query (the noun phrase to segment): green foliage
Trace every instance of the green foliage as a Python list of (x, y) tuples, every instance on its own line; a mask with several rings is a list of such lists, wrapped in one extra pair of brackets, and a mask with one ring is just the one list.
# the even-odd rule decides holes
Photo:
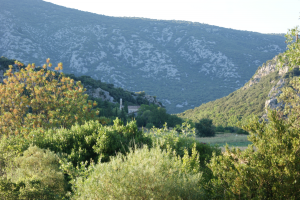
[[(25, 153), (28, 148), (32, 145), (36, 145), (40, 148), (49, 149), (60, 155), (60, 166), (68, 176), (66, 178), (71, 180), (79, 176), (84, 176), (87, 172), (85, 169), (86, 166), (93, 165), (93, 161), (97, 162), (101, 156), (101, 161), (105, 162), (109, 161), (109, 156), (114, 156), (118, 152), (125, 153), (129, 151), (129, 147), (135, 144), (152, 144), (151, 139), (145, 136), (143, 132), (138, 130), (135, 121), (133, 121), (124, 126), (122, 121), (117, 118), (114, 122), (114, 126), (104, 126), (97, 121), (89, 121), (82, 125), (76, 124), (69, 129), (62, 128), (60, 129), (52, 129), (44, 130), (40, 128), (32, 131), (28, 134), (1, 138), (0, 149), (0, 162), (1, 166), (7, 166), (11, 161), (11, 159), (18, 158), (19, 156), (26, 155), (22, 160), (35, 161), (30, 157), (31, 153)], [(46, 192), (52, 188), (41, 186), (39, 179), (30, 179), (19, 182), (11, 182), (10, 179), (3, 179), (1, 183), (1, 187), (12, 188), (7, 191), (2, 191), (6, 194), (19, 195), (20, 188), (25, 187), (30, 187), (33, 183), (35, 188), (41, 187), (37, 192)], [(30, 151), (36, 151), (40, 155), (38, 149), (31, 149)], [(27, 166), (27, 169), (34, 173), (34, 170)], [(44, 162), (44, 160), (39, 158), (40, 161)], [(50, 164), (44, 163), (45, 164), (50, 167)], [(39, 165), (35, 165), (40, 167), (43, 163)], [(19, 159), (17, 162), (22, 163)], [(16, 168), (10, 167), (12, 170)], [(12, 191), (16, 189), (16, 193)], [(5, 171), (0, 173), (6, 173)], [(43, 176), (38, 174), (38, 176)]]
[[(9, 135), (13, 134), (26, 133), (37, 127), (42, 127), (46, 129), (57, 127), (69, 127), (76, 122), (78, 123), (82, 123), (86, 120), (92, 119), (97, 120), (99, 112), (91, 108), (96, 104), (91, 101), (87, 101), (87, 95), (82, 94), (85, 90), (80, 82), (74, 83), (74, 80), (66, 77), (61, 73), (57, 73), (49, 70), (51, 67), (50, 59), (47, 59), (48, 65), (44, 64), (43, 68), (39, 70), (35, 70), (35, 64), (28, 64), (26, 68), (20, 68), (18, 72), (13, 72), (13, 66), (9, 65), (9, 69), (4, 75), (8, 77), (2, 81), (5, 83), (0, 83), (0, 135), (6, 134)], [(55, 70), (62, 70), (62, 63), (59, 63)], [(22, 66), (24, 65), (16, 60), (16, 65)]]
[(280, 62), (277, 66), (282, 67), (284, 63), (285, 64), (288, 63), (288, 64), (291, 69), (299, 66), (300, 60), (299, 61), (300, 53), (299, 51), (300, 47), (300, 41), (299, 39), (295, 41), (295, 37), (298, 37), (299, 32), (298, 27), (292, 28), (294, 29), (289, 29), (288, 33), (285, 35), (286, 39), (286, 43), (288, 44), (287, 48), (289, 49), (283, 53), (280, 57)]
[[(213, 120), (215, 126), (221, 125), (224, 127), (235, 126), (239, 122), (247, 121), (252, 115), (256, 115), (260, 117), (265, 113), (265, 102), (268, 98), (268, 94), (272, 87), (275, 86), (278, 81), (278, 72), (273, 72), (268, 75), (261, 78), (259, 82), (250, 87), (245, 88), (241, 88), (232, 93), (225, 97), (203, 104), (200, 106), (191, 110), (186, 111), (177, 115), (178, 116), (184, 119), (188, 119), (192, 120), (196, 122), (203, 118), (209, 118)], [(244, 84), (248, 85), (249, 83)]]
[(195, 123), (195, 127), (198, 132), (197, 135), (201, 137), (211, 137), (215, 136), (215, 130), (213, 128), (212, 124), (212, 120), (210, 119), (204, 118), (199, 121), (199, 123)]
[(242, 129), (238, 129), (237, 134), (243, 134), (248, 135), (250, 133)]
[[(268, 110), (268, 122), (264, 121), (260, 121), (257, 117), (253, 117), (243, 128), (250, 133), (249, 140), (253, 143), (243, 152), (237, 149), (230, 150), (226, 147), (226, 152), (222, 155), (213, 157), (209, 166), (213, 172), (215, 178), (210, 181), (210, 186), (212, 189), (211, 198), (240, 199), (299, 199), (300, 177), (300, 153), (299, 149), (300, 143), (300, 134), (299, 119), (300, 107), (299, 102), (300, 82), (299, 78), (294, 78), (291, 82), (291, 87), (287, 87), (283, 89), (280, 98), (285, 106), (284, 111)], [(294, 56), (299, 54), (299, 41), (288, 46), (289, 49), (283, 56), (293, 68), (294, 64), (299, 64), (299, 56)], [(293, 30), (291, 34), (287, 36), (288, 42), (290, 42), (297, 31)]]
[(5, 71), (9, 69), (9, 65), (13, 65), (15, 62), (15, 60), (6, 58), (6, 57), (1, 56), (0, 59), (0, 70), (1, 70)]
[(54, 152), (66, 154), (68, 160), (75, 166), (79, 165), (82, 162), (93, 160), (97, 162), (100, 154), (102, 157), (102, 161), (108, 161), (110, 156), (114, 155), (118, 152), (126, 152), (133, 141), (137, 144), (141, 143), (152, 144), (149, 138), (144, 137), (143, 132), (139, 131), (136, 125), (135, 121), (133, 121), (124, 126), (122, 121), (117, 118), (114, 122), (114, 126), (104, 126), (96, 121), (89, 121), (82, 125), (77, 124), (68, 129), (55, 129), (46, 131), (42, 134), (41, 130), (32, 131), (29, 135), (32, 139), (32, 143), (42, 148), (48, 148)]
[(141, 149), (132, 149), (125, 155), (119, 154), (115, 157), (111, 157), (111, 162), (107, 163), (103, 163), (96, 165), (94, 170), (86, 179), (81, 177), (77, 179), (75, 199), (179, 199), (200, 199), (204, 197), (204, 192), (199, 183), (201, 180), (201, 174), (197, 169), (197, 154), (195, 150), (190, 158), (187, 152), (186, 152), (183, 158), (178, 157), (172, 153), (171, 149), (162, 151), (160, 148), (156, 147), (149, 150), (147, 146), (145, 146)]
[(182, 120), (178, 117), (175, 115), (171, 115), (167, 113), (166, 114), (166, 109), (152, 104), (153, 105), (141, 105), (141, 107), (139, 109), (137, 117), (137, 123), (139, 127), (145, 127), (148, 123), (153, 125), (158, 128), (162, 127), (164, 123), (166, 123), (171, 127), (175, 127), (177, 123), (178, 124), (182, 124)]
[[(254, 118), (245, 128), (251, 133), (249, 139), (253, 144), (248, 149), (242, 152), (237, 149), (230, 150), (227, 148), (224, 156), (214, 156), (209, 165), (217, 179), (212, 180), (214, 191), (216, 196), (225, 194), (224, 198), (259, 199), (295, 199), (299, 196), (300, 178), (299, 174), (300, 170), (300, 156), (299, 152), (300, 140), (299, 130), (292, 127), (292, 122), (281, 119), (278, 113), (272, 111), (269, 115), (269, 123), (259, 123), (258, 119)], [(256, 151), (252, 148), (256, 146)]]
[(60, 166), (58, 157), (52, 152), (48, 150), (44, 150), (39, 148), (35, 146), (30, 146), (22, 155), (14, 158), (11, 158), (11, 162), (6, 163), (5, 172), (1, 177), (0, 186), (0, 194), (4, 195), (8, 199), (61, 199), (66, 193), (65, 189), (66, 184), (63, 172), (59, 168)]
[(139, 97), (141, 96), (145, 96), (145, 92), (144, 91), (143, 95), (138, 94), (139, 99), (134, 99), (135, 93), (127, 91), (122, 88), (115, 88), (113, 84), (111, 84), (105, 83), (100, 81), (102, 80), (96, 80), (92, 78), (89, 76), (80, 76), (78, 77), (73, 74), (67, 74), (65, 75), (75, 80), (76, 81), (81, 81), (84, 85), (85, 87), (92, 88), (100, 88), (108, 92), (113, 97), (115, 101), (118, 101), (121, 97), (123, 101), (124, 102), (128, 102), (134, 105), (139, 104), (137, 105), (146, 104), (151, 104), (146, 99)]
[(97, 140), (96, 144), (93, 148), (96, 153), (103, 156), (102, 159), (103, 161), (107, 161), (109, 160), (109, 156), (112, 156), (116, 154), (116, 152), (120, 152), (124, 153), (127, 152), (129, 147), (135, 144), (147, 144), (151, 145), (151, 141), (150, 138), (145, 137), (143, 132), (138, 130), (138, 128), (135, 122), (135, 121), (128, 122), (126, 126), (124, 126), (122, 121), (121, 120), (117, 118), (114, 122), (113, 126), (102, 127), (102, 128), (97, 135)]
[(216, 127), (215, 130), (217, 132), (225, 132), (225, 130), (223, 126), (221, 125), (220, 125)]
[(139, 91), (141, 92), (137, 92), (135, 93), (139, 96), (141, 96), (141, 97), (146, 95), (145, 91)]
[(147, 123), (145, 127), (145, 128), (150, 129), (154, 127), (154, 124), (152, 123)]
[(125, 113), (128, 113), (128, 103), (126, 101), (124, 104), (124, 109)]
[(196, 151), (200, 154), (199, 155), (200, 167), (202, 172), (204, 172), (203, 176), (205, 180), (209, 180), (212, 175), (211, 170), (206, 167), (206, 162), (209, 162), (214, 151), (217, 155), (221, 155), (221, 150), (216, 146), (212, 146), (208, 144), (200, 142), (195, 139), (195, 129), (191, 127), (188, 123), (184, 122), (180, 128), (180, 134), (178, 134), (178, 130), (174, 129), (171, 131), (168, 130), (166, 123), (163, 129), (159, 129), (155, 128), (151, 129), (147, 135), (151, 138), (154, 146), (158, 145), (162, 149), (166, 150), (166, 149), (170, 148), (175, 151), (177, 156), (183, 157), (185, 153), (185, 150), (187, 150), (190, 156), (192, 154), (192, 150), (195, 144)]
[(89, 121), (82, 125), (77, 124), (73, 125), (70, 129), (60, 128), (62, 129), (52, 129), (45, 131), (38, 129), (30, 132), (29, 137), (31, 143), (45, 149), (49, 149), (57, 153), (61, 153), (75, 166), (82, 162), (91, 160), (98, 161), (98, 154), (94, 152), (93, 147), (96, 143), (97, 138), (102, 126), (99, 122), (95, 121)]
[(228, 126), (224, 128), (224, 132), (227, 133), (232, 133), (236, 132), (237, 127)]

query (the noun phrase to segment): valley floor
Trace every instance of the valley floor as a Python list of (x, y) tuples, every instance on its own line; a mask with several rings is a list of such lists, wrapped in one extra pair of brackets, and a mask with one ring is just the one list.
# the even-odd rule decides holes
[(248, 135), (243, 135), (232, 133), (220, 133), (213, 137), (196, 137), (197, 140), (204, 143), (208, 143), (212, 145), (217, 144), (218, 144), (224, 153), (225, 149), (225, 145), (228, 144), (230, 148), (231, 147), (237, 147), (242, 150), (245, 150), (250, 143), (251, 145), (251, 142), (247, 140)]

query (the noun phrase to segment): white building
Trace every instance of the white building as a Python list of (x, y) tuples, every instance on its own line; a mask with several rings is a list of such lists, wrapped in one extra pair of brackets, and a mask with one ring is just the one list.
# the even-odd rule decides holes
[(136, 113), (140, 107), (141, 106), (128, 106), (128, 114), (132, 113)]

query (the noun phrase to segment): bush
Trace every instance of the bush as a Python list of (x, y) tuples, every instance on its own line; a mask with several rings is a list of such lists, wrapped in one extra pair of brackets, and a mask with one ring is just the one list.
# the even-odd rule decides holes
[(199, 183), (201, 180), (201, 174), (197, 168), (197, 156), (195, 152), (191, 158), (186, 153), (183, 159), (171, 153), (171, 150), (163, 151), (157, 147), (149, 150), (147, 146), (145, 146), (141, 149), (133, 149), (125, 156), (119, 153), (116, 157), (112, 157), (110, 163), (102, 163), (95, 166), (94, 172), (91, 173), (86, 180), (81, 177), (77, 179), (76, 185), (75, 198), (78, 199), (200, 199), (204, 197), (204, 192)]
[(64, 174), (59, 168), (59, 160), (57, 156), (52, 152), (48, 150), (41, 149), (35, 146), (30, 146), (24, 153), (23, 155), (15, 158), (6, 168), (6, 174), (2, 178), (0, 182), (1, 187), (0, 194), (6, 195), (8, 199), (12, 198), (23, 199), (61, 199), (66, 193), (65, 189), (66, 183), (64, 179)]
[(198, 132), (197, 135), (201, 137), (213, 137), (215, 136), (215, 132), (213, 128), (212, 121), (211, 119), (206, 118), (199, 120), (199, 123), (195, 123), (195, 127)]
[(103, 156), (101, 161), (109, 161), (109, 157), (116, 155), (117, 152), (125, 153), (128, 152), (130, 146), (131, 148), (135, 144), (148, 144), (150, 147), (152, 144), (151, 139), (145, 136), (143, 132), (139, 131), (135, 121), (131, 121), (124, 126), (122, 121), (117, 118), (114, 122), (114, 126), (103, 126), (97, 134), (96, 144), (93, 148), (96, 153)]
[(246, 131), (242, 129), (238, 129), (237, 134), (240, 134), (249, 135), (249, 132)]
[(223, 126), (221, 125), (220, 125), (215, 128), (215, 132), (225, 132), (225, 130)]
[(93, 160), (97, 162), (100, 154), (103, 156), (101, 161), (108, 161), (110, 156), (116, 155), (117, 151), (124, 153), (128, 151), (128, 146), (132, 146), (134, 141), (137, 145), (141, 143), (151, 145), (151, 139), (144, 136), (143, 132), (138, 130), (135, 121), (132, 121), (125, 126), (121, 120), (117, 118), (114, 122), (114, 126), (104, 126), (96, 121), (89, 121), (82, 125), (77, 124), (68, 129), (55, 129), (42, 132), (41, 130), (37, 130), (33, 131), (29, 134), (29, 138), (32, 138), (32, 143), (35, 144), (41, 148), (48, 148), (53, 151), (59, 153), (65, 153), (68, 160), (75, 166), (82, 162)]
[(62, 153), (75, 167), (81, 162), (93, 160), (96, 161), (98, 160), (98, 154), (94, 152), (93, 146), (95, 146), (97, 138), (102, 126), (99, 122), (95, 121), (89, 121), (82, 125), (77, 124), (73, 125), (70, 129), (63, 128), (59, 129), (51, 129), (47, 130), (39, 129), (33, 131), (29, 133), (28, 138), (32, 144), (39, 146), (40, 148), (49, 149), (57, 153)]
[(221, 153), (221, 149), (215, 146), (211, 146), (208, 144), (202, 143), (195, 139), (195, 130), (190, 128), (192, 127), (186, 122), (179, 128), (177, 127), (179, 130), (174, 129), (170, 132), (166, 126), (162, 129), (153, 128), (147, 135), (152, 139), (153, 146), (159, 146), (163, 150), (167, 150), (168, 148), (172, 148), (178, 156), (183, 157), (185, 153), (184, 150), (186, 149), (190, 156), (192, 154), (192, 150), (195, 144), (196, 146), (196, 150), (199, 155), (199, 161), (200, 167), (203, 172), (203, 178), (208, 181), (212, 178), (212, 173), (210, 169), (206, 165), (207, 162), (209, 162), (213, 154), (220, 155)]
[[(279, 113), (275, 111), (270, 112), (268, 116), (269, 123), (264, 122), (260, 123), (258, 118), (254, 118), (244, 128), (250, 132), (249, 140), (254, 144), (242, 152), (238, 149), (231, 150), (227, 147), (225, 153), (221, 156), (214, 156), (209, 166), (216, 178), (211, 181), (214, 195), (211, 199), (221, 196), (226, 199), (298, 199), (299, 195), (300, 181), (300, 154), (299, 150), (300, 142), (299, 122), (294, 121), (297, 118), (290, 118), (293, 120), (286, 120), (281, 118)], [(255, 145), (256, 151), (253, 149)]]
[(234, 133), (236, 129), (237, 128), (230, 126), (228, 126), (224, 128), (226, 130), (223, 132), (228, 133)]
[(145, 128), (149, 129), (153, 128), (154, 124), (152, 123), (147, 123), (145, 127)]

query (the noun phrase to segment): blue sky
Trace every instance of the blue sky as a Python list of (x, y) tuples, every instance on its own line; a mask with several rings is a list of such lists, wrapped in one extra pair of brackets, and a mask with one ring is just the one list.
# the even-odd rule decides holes
[(300, 24), (300, 0), (44, 0), (48, 2), (67, 7), (109, 16), (124, 17), (141, 17), (154, 19), (173, 20), (180, 20), (204, 23), (221, 27), (265, 33), (286, 33), (290, 29)]

